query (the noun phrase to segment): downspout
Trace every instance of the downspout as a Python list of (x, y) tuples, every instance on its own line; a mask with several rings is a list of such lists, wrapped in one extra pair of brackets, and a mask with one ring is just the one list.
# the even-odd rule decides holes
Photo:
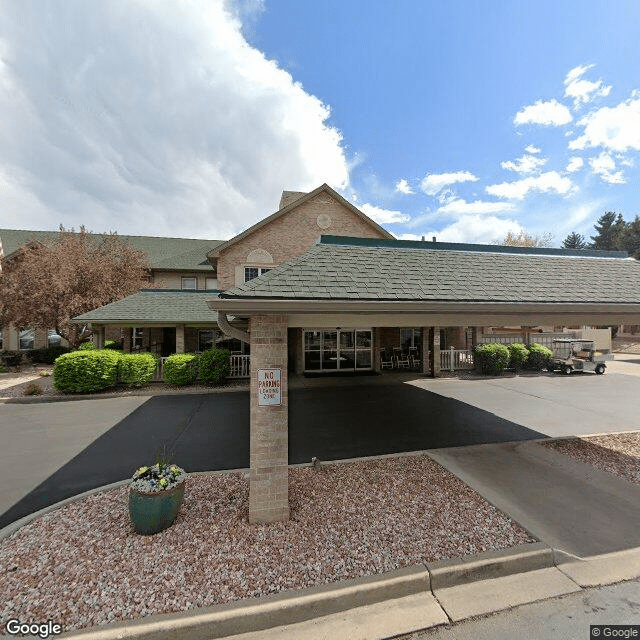
[(226, 313), (218, 312), (218, 325), (225, 335), (239, 340), (248, 344), (250, 343), (250, 338), (249, 333), (233, 327), (229, 323)]

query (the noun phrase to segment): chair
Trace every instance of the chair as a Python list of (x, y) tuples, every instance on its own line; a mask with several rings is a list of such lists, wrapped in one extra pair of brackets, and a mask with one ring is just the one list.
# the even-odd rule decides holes
[(396, 364), (397, 368), (405, 368), (409, 369), (411, 366), (408, 354), (404, 353), (401, 348), (394, 347), (393, 352), (394, 350), (394, 357)]
[(393, 369), (394, 367), (394, 361), (391, 355), (387, 351), (386, 349), (380, 349), (380, 365), (381, 369), (386, 369), (384, 368)]
[(409, 347), (409, 359), (413, 368), (419, 369), (421, 364), (421, 359), (419, 355), (417, 347)]

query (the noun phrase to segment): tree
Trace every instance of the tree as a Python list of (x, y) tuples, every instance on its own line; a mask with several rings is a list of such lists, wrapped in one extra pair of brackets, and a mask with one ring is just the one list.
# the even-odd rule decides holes
[(81, 328), (71, 322), (73, 317), (128, 296), (147, 284), (150, 265), (144, 252), (136, 250), (113, 233), (98, 236), (88, 233), (83, 226), (78, 233), (61, 227), (58, 235), (50, 240), (34, 240), (4, 260), (0, 274), (0, 326), (12, 325), (21, 328), (53, 329), (75, 347), (87, 336)]
[(619, 232), (617, 240), (617, 248), (626, 252), (632, 257), (636, 259), (640, 259), (640, 217), (636, 215), (635, 219), (631, 222), (624, 224), (624, 228)]
[(587, 246), (586, 240), (582, 235), (575, 232), (571, 232), (565, 239), (562, 244), (563, 248), (568, 249), (585, 249)]
[(525, 247), (550, 247), (552, 243), (553, 237), (551, 233), (545, 233), (541, 235), (534, 235), (524, 230), (517, 233), (508, 232), (501, 244), (506, 246)]
[(605, 212), (598, 220), (594, 227), (597, 232), (595, 236), (591, 236), (592, 243), (590, 248), (601, 250), (617, 250), (619, 246), (620, 237), (625, 228), (626, 224), (621, 214), (617, 214), (614, 212)]

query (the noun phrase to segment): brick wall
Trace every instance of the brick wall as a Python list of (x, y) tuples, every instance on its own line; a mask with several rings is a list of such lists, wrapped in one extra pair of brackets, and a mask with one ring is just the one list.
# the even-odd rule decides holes
[[(289, 514), (288, 491), (288, 427), (287, 316), (253, 316), (250, 320), (251, 352), (250, 406), (250, 476), (249, 519), (251, 523), (283, 521), (288, 520)], [(257, 371), (266, 368), (279, 368), (281, 372), (281, 382), (282, 404), (278, 406), (258, 406)]]
[[(225, 290), (242, 283), (244, 266), (270, 266), (266, 263), (258, 264), (247, 264), (247, 256), (254, 250), (266, 250), (273, 258), (273, 267), (302, 253), (312, 245), (323, 234), (362, 237), (381, 238), (385, 236), (326, 193), (321, 193), (310, 200), (259, 229), (222, 252), (218, 259), (217, 269), (219, 289)], [(327, 215), (330, 219), (329, 226), (322, 228), (317, 224), (319, 215)], [(236, 281), (236, 267), (240, 267), (238, 272), (240, 281)], [(327, 220), (320, 220), (324, 225)]]

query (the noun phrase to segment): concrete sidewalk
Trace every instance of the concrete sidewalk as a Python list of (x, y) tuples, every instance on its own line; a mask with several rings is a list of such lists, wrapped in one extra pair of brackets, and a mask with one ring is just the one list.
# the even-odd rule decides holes
[(495, 506), (507, 514), (541, 541), (550, 546), (581, 557), (613, 552), (640, 546), (640, 486), (637, 485), (530, 441), (525, 443), (502, 443), (432, 450), (426, 453), (465, 482)]

